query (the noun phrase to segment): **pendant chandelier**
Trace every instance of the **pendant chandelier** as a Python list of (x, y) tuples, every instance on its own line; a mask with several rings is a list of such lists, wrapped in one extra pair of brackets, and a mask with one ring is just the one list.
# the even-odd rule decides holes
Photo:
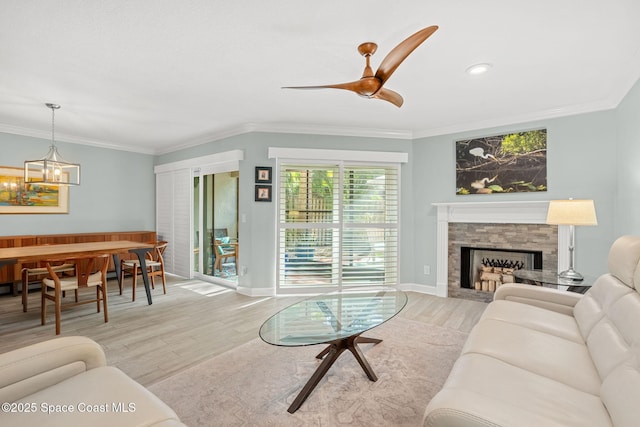
[(44, 158), (37, 160), (24, 161), (24, 178), (25, 184), (56, 185), (80, 185), (80, 164), (66, 162), (58, 152), (55, 142), (55, 111), (61, 108), (60, 105), (48, 103), (45, 105), (52, 110), (52, 130), (51, 145), (47, 154)]

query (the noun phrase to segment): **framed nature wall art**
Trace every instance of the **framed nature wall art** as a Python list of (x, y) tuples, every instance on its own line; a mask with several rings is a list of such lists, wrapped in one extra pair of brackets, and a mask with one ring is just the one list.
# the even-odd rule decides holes
[(0, 214), (27, 214), (38, 213), (42, 214), (55, 213), (68, 213), (69, 202), (68, 199), (68, 187), (47, 185), (31, 184), (24, 182), (24, 170), (21, 168), (6, 167), (0, 166)]
[(456, 194), (461, 195), (547, 191), (547, 129), (538, 129), (529, 131), (456, 141)]

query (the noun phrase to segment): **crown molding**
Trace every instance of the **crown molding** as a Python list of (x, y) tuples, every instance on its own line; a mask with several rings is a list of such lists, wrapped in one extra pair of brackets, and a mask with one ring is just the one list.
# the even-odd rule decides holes
[(572, 116), (582, 114), (611, 110), (616, 108), (621, 100), (609, 98), (602, 101), (568, 107), (563, 107), (535, 112), (533, 113), (509, 116), (499, 119), (484, 120), (464, 123), (419, 131), (414, 133), (414, 139), (424, 138), (458, 133), (519, 124)]
[[(339, 136), (409, 140), (480, 130), (489, 128), (515, 125), (521, 123), (533, 122), (614, 109), (618, 106), (638, 79), (636, 75), (627, 74), (620, 78), (628, 83), (624, 85), (619, 84), (608, 98), (596, 102), (538, 111), (533, 113), (509, 116), (497, 119), (474, 121), (447, 126), (436, 127), (413, 132), (409, 130), (395, 129), (380, 129), (316, 125), (312, 124), (278, 123), (248, 123), (215, 131), (187, 141), (155, 149), (146, 148), (134, 145), (127, 145), (81, 138), (65, 134), (56, 133), (56, 140), (71, 143), (151, 155), (161, 155), (253, 132), (293, 134), (306, 134), (330, 136)], [(26, 128), (4, 124), (0, 124), (0, 132), (50, 140), (50, 132)]]
[[(128, 146), (101, 141), (97, 141), (73, 136), (56, 131), (55, 136), (56, 142), (62, 142), (81, 145), (91, 146), (108, 149), (146, 154), (154, 155), (156, 150), (147, 149), (136, 146)], [(0, 124), (0, 132), (5, 133), (42, 139), (49, 141), (51, 140), (51, 131), (49, 130), (45, 131), (20, 127), (4, 124)]]
[(183, 143), (173, 145), (156, 150), (154, 154), (159, 155), (166, 154), (177, 151), (217, 141), (239, 135), (254, 132), (254, 125), (250, 123), (249, 124), (245, 124), (234, 127), (224, 129), (207, 134), (207, 135), (192, 139)]
[(246, 124), (218, 131), (181, 144), (174, 145), (165, 149), (158, 150), (156, 154), (165, 154), (224, 139), (243, 134), (255, 132), (296, 134), (307, 134), (333, 136), (352, 136), (357, 137), (380, 138), (398, 139), (409, 140), (413, 138), (412, 132), (404, 130), (370, 129), (302, 124), (286, 123), (248, 123)]

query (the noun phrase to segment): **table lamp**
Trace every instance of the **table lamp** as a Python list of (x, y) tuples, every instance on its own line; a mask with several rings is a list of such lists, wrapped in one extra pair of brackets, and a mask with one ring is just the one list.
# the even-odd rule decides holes
[(576, 200), (571, 199), (567, 200), (550, 200), (546, 223), (554, 225), (569, 225), (569, 269), (558, 274), (560, 278), (578, 281), (583, 280), (583, 276), (574, 269), (575, 225), (597, 225), (597, 219), (593, 200)]

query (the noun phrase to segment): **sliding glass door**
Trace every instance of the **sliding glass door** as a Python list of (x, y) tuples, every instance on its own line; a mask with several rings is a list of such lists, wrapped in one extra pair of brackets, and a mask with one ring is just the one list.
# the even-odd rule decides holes
[(290, 164), (283, 162), (279, 169), (278, 222), (278, 269), (277, 286), (278, 292), (313, 292), (335, 290), (350, 286), (375, 285), (397, 285), (399, 194), (399, 167), (350, 164)]
[(231, 285), (237, 285), (237, 270), (240, 247), (238, 232), (238, 179), (239, 175), (237, 170), (211, 173), (207, 170), (197, 169), (194, 173), (193, 215), (194, 237), (194, 276)]

